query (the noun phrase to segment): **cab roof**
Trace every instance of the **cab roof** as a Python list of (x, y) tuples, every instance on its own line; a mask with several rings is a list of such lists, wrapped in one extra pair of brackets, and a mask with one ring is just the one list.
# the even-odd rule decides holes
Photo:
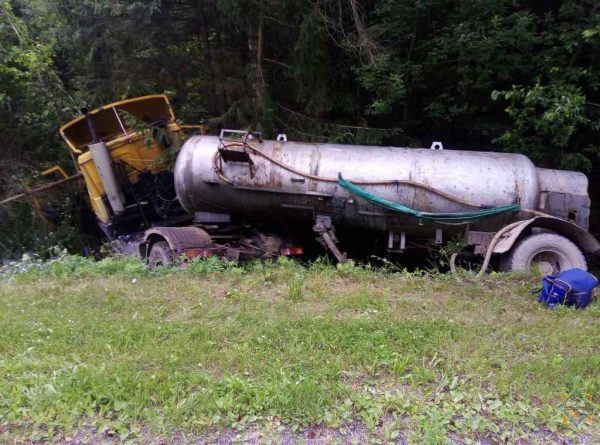
[[(154, 125), (167, 125), (175, 122), (175, 117), (172, 108), (166, 95), (148, 95), (114, 102), (92, 110), (88, 112), (93, 115), (99, 137), (106, 142), (136, 131), (128, 128), (126, 115), (132, 116), (143, 124)], [(84, 114), (60, 127), (60, 133), (70, 149), (76, 153), (87, 151), (87, 146), (93, 142)]]

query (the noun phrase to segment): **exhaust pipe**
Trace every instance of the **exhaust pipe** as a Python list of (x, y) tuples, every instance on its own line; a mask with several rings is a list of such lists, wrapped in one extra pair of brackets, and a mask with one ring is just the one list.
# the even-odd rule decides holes
[(99, 140), (93, 116), (89, 113), (86, 113), (86, 119), (87, 123), (93, 143), (88, 145), (91, 154), (110, 205), (115, 215), (124, 211), (125, 198), (116, 178), (112, 163), (112, 161), (108, 147), (105, 143)]

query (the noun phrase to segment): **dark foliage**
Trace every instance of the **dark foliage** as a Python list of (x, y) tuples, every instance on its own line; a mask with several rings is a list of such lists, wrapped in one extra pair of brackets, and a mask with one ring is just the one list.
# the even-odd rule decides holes
[[(76, 115), (82, 106), (92, 107), (123, 98), (152, 93), (168, 93), (182, 122), (206, 122), (216, 129), (220, 126), (262, 129), (270, 136), (283, 131), (292, 139), (417, 146), (429, 146), (432, 140), (441, 140), (450, 148), (507, 150), (525, 153), (541, 166), (582, 170), (590, 175), (592, 193), (600, 170), (598, 137), (600, 109), (600, 0), (537, 1), (495, 0), (207, 0), (0, 0), (0, 133), (3, 139), (0, 160), (0, 197), (19, 191), (24, 182), (35, 182), (38, 170), (55, 163), (68, 166), (71, 161), (57, 134), (58, 125)], [(5, 254), (40, 245), (47, 239), (28, 206), (18, 205), (0, 207), (2, 248)]]

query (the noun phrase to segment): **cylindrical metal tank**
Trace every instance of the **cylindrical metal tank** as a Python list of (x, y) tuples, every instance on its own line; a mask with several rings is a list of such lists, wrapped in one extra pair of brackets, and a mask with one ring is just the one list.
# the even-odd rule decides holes
[[(248, 217), (260, 222), (313, 220), (316, 214), (330, 215), (336, 224), (375, 230), (407, 230), (420, 224), (416, 217), (387, 211), (351, 194), (333, 181), (327, 182), (309, 178), (277, 165), (272, 160), (309, 175), (336, 179), (340, 173), (348, 181), (391, 180), (408, 180), (421, 183), (469, 202), (486, 206), (500, 206), (519, 202), (523, 208), (537, 209), (540, 191), (537, 169), (527, 157), (517, 154), (467, 151), (269, 141), (250, 140), (250, 144), (273, 160), (247, 149), (251, 162), (235, 162), (215, 157), (222, 141), (217, 136), (195, 136), (186, 141), (178, 156), (175, 169), (175, 181), (178, 199), (186, 211), (227, 213), (233, 216)], [(473, 210), (473, 208), (450, 200), (426, 189), (403, 184), (390, 184), (381, 185), (358, 185), (368, 192), (421, 211), (434, 212), (455, 212)], [(516, 219), (516, 214), (498, 216), (473, 226), (489, 227)], [(243, 151), (239, 145), (231, 150)], [(221, 168), (221, 175), (215, 165)]]

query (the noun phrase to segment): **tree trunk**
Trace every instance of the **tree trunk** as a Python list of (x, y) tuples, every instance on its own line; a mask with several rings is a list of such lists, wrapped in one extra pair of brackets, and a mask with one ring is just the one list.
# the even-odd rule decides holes
[(263, 73), (263, 29), (264, 23), (262, 7), (262, 1), (258, 6), (258, 15), (255, 23), (252, 19), (249, 24), (248, 41), (248, 45), (250, 56), (249, 83), (254, 97), (255, 115), (261, 114), (264, 104), (264, 89), (265, 85)]

